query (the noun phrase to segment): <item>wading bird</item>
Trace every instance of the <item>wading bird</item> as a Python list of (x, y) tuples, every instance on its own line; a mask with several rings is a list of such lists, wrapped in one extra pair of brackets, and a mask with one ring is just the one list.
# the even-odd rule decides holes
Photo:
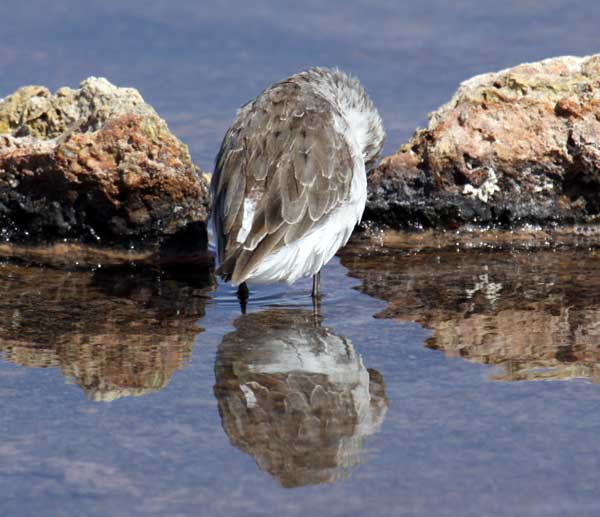
[(381, 151), (385, 137), (381, 118), (359, 81), (338, 70), (313, 68), (271, 85), (255, 99), (240, 108), (221, 145), (211, 182), (212, 204), (211, 217), (217, 247), (219, 266), (216, 273), (238, 287), (238, 295), (242, 301), (248, 297), (246, 282), (259, 283), (286, 282), (290, 284), (302, 277), (313, 275), (313, 298), (320, 298), (320, 270), (348, 240), (364, 211), (367, 193), (366, 171), (374, 165)]

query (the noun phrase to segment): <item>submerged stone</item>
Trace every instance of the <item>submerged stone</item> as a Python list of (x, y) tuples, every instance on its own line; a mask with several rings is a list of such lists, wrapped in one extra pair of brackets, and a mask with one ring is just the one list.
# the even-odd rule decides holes
[(589, 57), (559, 57), (474, 77), (464, 82), (449, 102), (430, 115), (428, 129), (420, 130), (392, 156), (385, 158), (369, 179), (369, 194), (365, 216), (366, 220), (397, 229), (454, 228), (467, 224), (514, 227), (526, 224), (548, 225), (598, 222), (600, 216), (600, 54)]
[[(0, 101), (0, 228), (4, 242), (48, 243), (63, 239), (86, 243), (160, 248), (164, 240), (178, 234), (187, 235), (189, 225), (205, 224), (208, 206), (208, 182), (191, 160), (188, 148), (171, 133), (165, 123), (134, 88), (117, 88), (105, 79), (92, 77), (82, 82), (79, 89), (61, 88), (53, 95), (42, 86), (26, 86)], [(194, 252), (206, 249), (206, 232)]]

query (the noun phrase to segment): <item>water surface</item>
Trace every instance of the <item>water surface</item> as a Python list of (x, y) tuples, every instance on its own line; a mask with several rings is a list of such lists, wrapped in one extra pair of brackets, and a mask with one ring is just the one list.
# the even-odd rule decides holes
[(3, 406), (0, 478), (3, 514), (14, 515), (41, 513), (101, 515), (195, 514), (310, 515), (326, 507), (331, 515), (357, 515), (376, 509), (380, 515), (592, 515), (598, 502), (595, 477), (600, 467), (598, 356), (600, 268), (596, 251), (585, 249), (531, 252), (437, 251), (413, 254), (399, 249), (353, 245), (324, 270), (325, 297), (319, 314), (314, 314), (309, 295), (310, 282), (263, 288), (254, 292), (244, 316), (231, 289), (225, 285), (215, 289), (209, 274), (182, 279), (165, 272), (128, 269), (68, 271), (5, 262), (0, 269), (2, 327), (0, 331), (0, 396)]

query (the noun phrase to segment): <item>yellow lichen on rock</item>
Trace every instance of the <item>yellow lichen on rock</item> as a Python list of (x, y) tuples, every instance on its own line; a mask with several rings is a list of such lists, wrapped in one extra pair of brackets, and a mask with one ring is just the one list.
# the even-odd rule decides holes
[[(209, 197), (207, 182), (191, 159), (188, 147), (171, 133), (166, 123), (135, 89), (116, 87), (104, 78), (91, 77), (81, 82), (79, 89), (61, 88), (53, 95), (42, 86), (26, 86), (0, 101), (0, 203), (3, 208), (0, 225), (5, 240), (35, 242), (66, 238), (78, 241), (127, 245), (131, 242), (159, 246), (165, 236), (171, 236), (191, 225), (203, 225), (207, 218)], [(206, 247), (206, 239), (198, 239), (199, 250)]]

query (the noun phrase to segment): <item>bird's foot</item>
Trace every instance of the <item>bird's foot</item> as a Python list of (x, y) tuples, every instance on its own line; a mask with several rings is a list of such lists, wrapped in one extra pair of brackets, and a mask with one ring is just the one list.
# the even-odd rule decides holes
[(245, 282), (244, 282), (239, 285), (237, 292), (237, 296), (240, 303), (241, 314), (246, 314), (247, 304), (249, 296), (249, 290)]

